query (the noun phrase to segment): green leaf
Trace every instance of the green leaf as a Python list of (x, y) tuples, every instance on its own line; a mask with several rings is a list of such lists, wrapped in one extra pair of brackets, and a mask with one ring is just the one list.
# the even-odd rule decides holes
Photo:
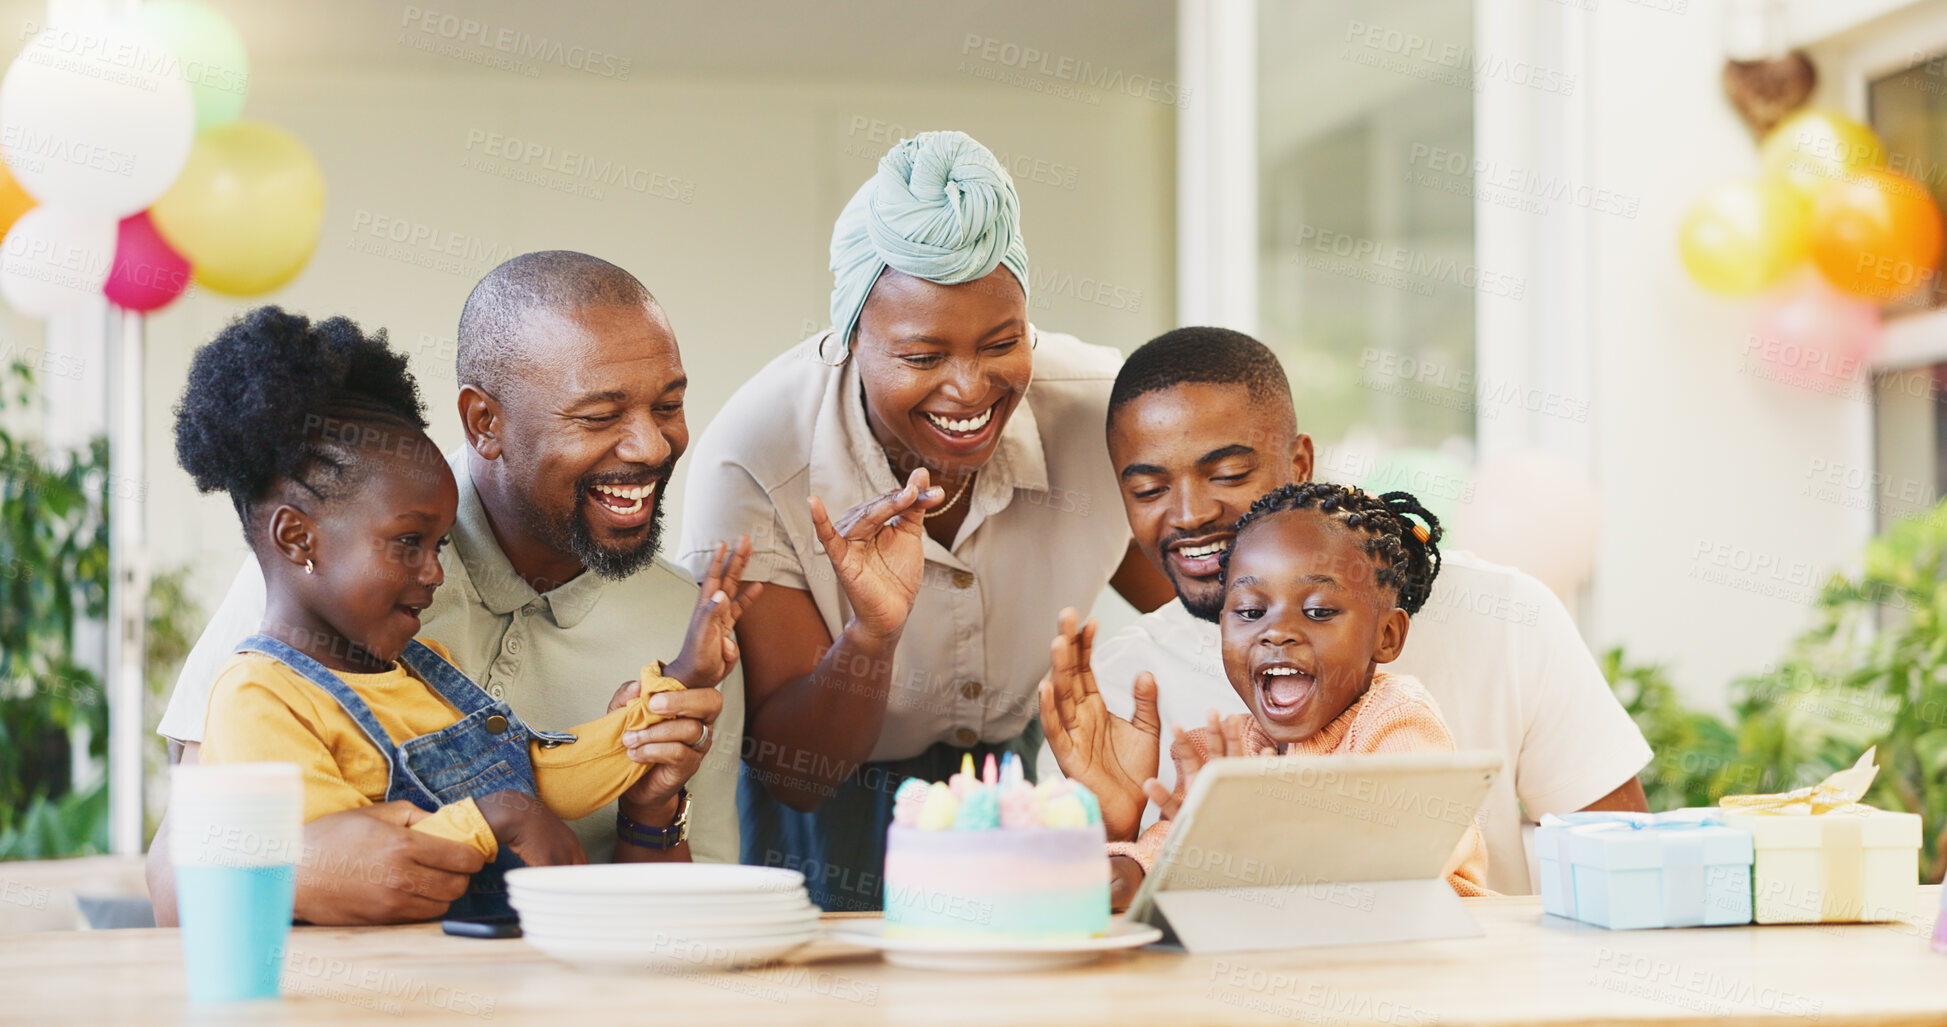
[(1918, 758), (1921, 770), (1930, 777), (1940, 776), (1947, 767), (1947, 729), (1936, 729), (1920, 734), (1912, 743), (1913, 752)]

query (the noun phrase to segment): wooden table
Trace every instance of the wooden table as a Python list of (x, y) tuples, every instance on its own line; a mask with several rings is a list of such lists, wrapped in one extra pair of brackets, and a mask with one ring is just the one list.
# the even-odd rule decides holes
[(202, 1023), (294, 1024), (544, 1022), (566, 1027), (622, 1025), (829, 1024), (856, 1027), (875, 1023), (1060, 1024), (1377, 1023), (1408, 1027), (1431, 1024), (1578, 1022), (1733, 1022), (1894, 1023), (1947, 1022), (1947, 958), (1928, 947), (1939, 888), (1922, 888), (1923, 917), (1913, 924), (1784, 926), (1614, 932), (1542, 915), (1533, 897), (1467, 900), (1486, 937), (1462, 940), (1215, 956), (1146, 951), (1113, 956), (1089, 967), (1038, 974), (970, 975), (901, 970), (860, 949), (825, 942), (805, 948), (783, 965), (737, 973), (595, 976), (552, 961), (523, 942), (447, 938), (433, 925), (362, 929), (298, 928), (291, 935), (283, 1001), (191, 1008), (185, 999), (175, 930), (46, 933), (0, 937), (0, 1022), (117, 1024)]

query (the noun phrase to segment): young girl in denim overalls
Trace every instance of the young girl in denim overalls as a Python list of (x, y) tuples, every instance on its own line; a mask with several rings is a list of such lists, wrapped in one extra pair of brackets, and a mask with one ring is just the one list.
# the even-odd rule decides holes
[(623, 737), (663, 719), (648, 709), (652, 693), (673, 688), (715, 686), (735, 663), (731, 629), (758, 586), (738, 589), (747, 543), (715, 562), (672, 677), (657, 663), (645, 667), (637, 698), (606, 716), (566, 732), (538, 731), (460, 672), (437, 642), (416, 638), (422, 613), (443, 579), (438, 553), (456, 516), (457, 489), (450, 467), (426, 434), (420, 399), (403, 357), (341, 317), (317, 324), (268, 306), (242, 317), (196, 353), (176, 426), (178, 458), (201, 490), (228, 492), (265, 576), (268, 603), (260, 632), (243, 642), (212, 685), (201, 762), (295, 761), (305, 773), (305, 821), (341, 810), (403, 798), (430, 812), (410, 828), (472, 845), (488, 862), (447, 915), (464, 919), (506, 914), (502, 873), (520, 865), (586, 862), (564, 819), (584, 817), (619, 797), (648, 769), (632, 759)]

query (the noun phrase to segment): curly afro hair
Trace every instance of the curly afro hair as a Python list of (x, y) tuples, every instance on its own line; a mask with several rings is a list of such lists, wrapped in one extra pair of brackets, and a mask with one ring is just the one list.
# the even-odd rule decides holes
[[(1431, 594), (1431, 586), (1442, 564), (1438, 543), (1444, 533), (1437, 519), (1411, 493), (1395, 491), (1375, 496), (1357, 488), (1324, 482), (1313, 481), (1282, 486), (1257, 499), (1236, 524), (1234, 538), (1240, 537), (1248, 524), (1271, 514), (1312, 508), (1337, 519), (1348, 528), (1366, 534), (1362, 550), (1373, 559), (1377, 568), (1376, 582), (1395, 591), (1397, 606), (1410, 615), (1417, 614)], [(1234, 544), (1220, 555), (1220, 566), (1227, 586)]]
[[(288, 482), (321, 499), (336, 499), (355, 486), (361, 446), (369, 439), (396, 438), (399, 432), (422, 433), (426, 423), (418, 390), (404, 356), (389, 349), (383, 330), (368, 336), (348, 318), (336, 317), (316, 323), (272, 305), (245, 312), (193, 355), (186, 391), (175, 413), (177, 459), (202, 492), (227, 491), (250, 534), (253, 507)], [(363, 430), (374, 426), (392, 429), (389, 433)]]

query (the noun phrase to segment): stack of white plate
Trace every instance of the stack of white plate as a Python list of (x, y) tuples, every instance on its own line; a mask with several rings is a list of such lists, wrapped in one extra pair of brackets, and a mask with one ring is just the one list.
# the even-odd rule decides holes
[(674, 972), (739, 968), (768, 962), (819, 936), (819, 910), (809, 902), (801, 874), (793, 870), (718, 864), (626, 863), (524, 868), (511, 871), (506, 876), (510, 902), (519, 915), (525, 939), (551, 956), (586, 968), (613, 970), (647, 969)]

